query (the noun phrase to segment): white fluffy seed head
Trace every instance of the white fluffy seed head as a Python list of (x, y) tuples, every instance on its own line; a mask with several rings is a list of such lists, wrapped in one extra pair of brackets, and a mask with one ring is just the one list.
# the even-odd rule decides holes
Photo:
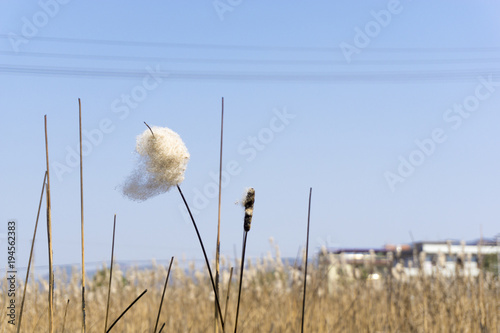
[(138, 154), (138, 162), (136, 168), (129, 176), (122, 187), (123, 194), (132, 200), (143, 201), (167, 191), (173, 186), (180, 184), (184, 179), (184, 175), (190, 155), (185, 145), (179, 135), (168, 128), (154, 126), (151, 130), (147, 129), (137, 137), (136, 146), (136, 151)]

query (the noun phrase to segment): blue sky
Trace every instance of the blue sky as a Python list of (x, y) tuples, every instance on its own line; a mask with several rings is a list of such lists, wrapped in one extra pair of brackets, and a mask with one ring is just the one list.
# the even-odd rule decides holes
[[(144, 121), (152, 125), (169, 127), (180, 134), (192, 155), (182, 188), (193, 210), (209, 253), (214, 255), (217, 217), (217, 199), (211, 196), (218, 170), (221, 98), (225, 97), (224, 168), (227, 175), (223, 190), (221, 252), (230, 257), (240, 253), (244, 210), (235, 203), (249, 186), (256, 188), (254, 221), (248, 240), (248, 255), (255, 258), (270, 251), (269, 238), (273, 237), (283, 256), (294, 257), (305, 242), (309, 186), (313, 188), (311, 223), (311, 252), (323, 245), (334, 247), (371, 247), (410, 242), (410, 230), (416, 240), (471, 239), (498, 234), (500, 211), (500, 160), (496, 149), (500, 141), (499, 4), (493, 1), (418, 2), (414, 1), (318, 1), (313, 3), (282, 1), (151, 1), (146, 2), (48, 1), (3, 1), (0, 5), (0, 108), (2, 116), (0, 142), (3, 159), (0, 168), (0, 220), (17, 219), (19, 267), (26, 264), (45, 167), (43, 116), (48, 117), (54, 251), (55, 264), (80, 263), (80, 220), (79, 171), (72, 158), (78, 147), (78, 97), (83, 101), (83, 127), (88, 134), (84, 160), (84, 182), (86, 261), (93, 262), (109, 261), (113, 215), (117, 213), (116, 259), (121, 260), (168, 259), (173, 256), (199, 260), (202, 256), (192, 225), (186, 219), (180, 196), (175, 190), (138, 204), (127, 199), (116, 189), (134, 168), (135, 137), (145, 130)], [(36, 246), (36, 266), (47, 264), (45, 219), (42, 211)]]

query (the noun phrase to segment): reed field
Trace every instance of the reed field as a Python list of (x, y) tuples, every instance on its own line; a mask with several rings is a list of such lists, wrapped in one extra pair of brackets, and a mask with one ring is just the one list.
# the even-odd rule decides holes
[[(28, 286), (19, 274), (14, 283), (6, 277), (0, 280), (1, 295), (0, 332), (153, 332), (458, 332), (500, 332), (500, 282), (493, 270), (481, 268), (479, 276), (472, 277), (459, 269), (450, 276), (441, 274), (438, 268), (433, 274), (424, 273), (423, 260), (414, 259), (418, 274), (408, 277), (398, 257), (389, 251), (383, 265), (375, 266), (375, 259), (355, 268), (324, 248), (318, 254), (309, 256), (309, 234), (312, 188), (309, 192), (309, 202), (305, 248), (301, 257), (291, 261), (283, 260), (277, 247), (264, 258), (245, 258), (247, 236), (251, 229), (256, 193), (255, 188), (248, 188), (241, 202), (243, 239), (241, 259), (222, 257), (218, 251), (214, 260), (209, 259), (195, 220), (180, 187), (190, 155), (180, 136), (168, 128), (146, 125), (147, 129), (137, 137), (137, 165), (120, 188), (126, 198), (141, 202), (176, 188), (186, 206), (204, 256), (204, 266), (172, 259), (168, 267), (154, 263), (150, 268), (121, 268), (114, 264), (115, 227), (113, 232), (110, 262), (90, 276), (85, 270), (83, 178), (82, 154), (80, 149), (81, 247), (81, 267), (74, 267), (71, 273), (55, 269), (52, 264), (52, 236), (47, 120), (45, 116), (46, 168), (27, 268)], [(49, 262), (48, 279), (36, 275), (30, 268), (44, 192), (46, 196), (46, 208)], [(222, 169), (223, 108), (222, 107), (220, 165)], [(80, 145), (82, 138), (81, 104), (79, 99)], [(219, 224), (220, 228), (221, 187), (219, 179)], [(9, 307), (15, 301), (15, 316)], [(217, 250), (220, 243), (218, 229)], [(15, 288), (15, 296), (9, 291)]]
[[(386, 272), (379, 281), (353, 276), (338, 263), (325, 256), (320, 260), (309, 261), (304, 332), (500, 332), (500, 295), (499, 280), (491, 274), (485, 274), (480, 278), (430, 276), (406, 277)], [(277, 249), (275, 254), (256, 260), (248, 260), (243, 281), (238, 328), (238, 332), (300, 332), (303, 282), (303, 269), (296, 263), (284, 264)], [(197, 267), (192, 263), (174, 261), (163, 305), (158, 328), (165, 322), (162, 332), (214, 332), (214, 294), (204, 266)], [(153, 332), (167, 270), (166, 266), (154, 264), (151, 269), (131, 268), (123, 272), (118, 266), (114, 268), (109, 311), (110, 323), (140, 294), (147, 288), (147, 293), (131, 308), (112, 330), (116, 332)], [(54, 296), (54, 332), (79, 332), (81, 328), (81, 296), (79, 271), (76, 267), (70, 275), (56, 269)], [(32, 279), (28, 287), (21, 332), (48, 332), (47, 302), (48, 280)], [(93, 276), (87, 279), (87, 332), (103, 332), (108, 288), (109, 270), (104, 267)], [(225, 324), (227, 332), (233, 332), (237, 295), (238, 270), (233, 274)], [(230, 266), (239, 267), (239, 262), (231, 262), (222, 256), (220, 294), (222, 312), (225, 308)], [(0, 318), (1, 332), (13, 332), (15, 328), (7, 324), (6, 312), (2, 311)], [(1, 306), (4, 310), (8, 301), (5, 279), (1, 280), (2, 293)], [(332, 270), (338, 272), (338, 278), (328, 280)], [(20, 285), (18, 291), (25, 287)]]

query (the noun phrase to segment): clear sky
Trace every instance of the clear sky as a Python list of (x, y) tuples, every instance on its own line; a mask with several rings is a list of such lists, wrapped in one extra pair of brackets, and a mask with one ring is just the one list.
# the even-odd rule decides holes
[[(221, 254), (232, 257), (241, 251), (243, 208), (234, 203), (242, 197), (246, 187), (256, 188), (254, 220), (248, 239), (247, 255), (255, 258), (270, 252), (269, 237), (273, 237), (283, 256), (294, 257), (305, 244), (309, 187), (313, 188), (311, 223), (311, 252), (322, 247), (374, 247), (411, 242), (410, 230), (416, 240), (476, 239), (481, 233), (490, 238), (500, 231), (500, 159), (498, 153), (500, 130), (500, 5), (494, 1), (314, 1), (250, 1), (242, 0), (168, 1), (7, 1), (0, 2), (0, 145), (2, 160), (0, 167), (0, 242), (5, 245), (6, 221), (18, 220), (18, 266), (26, 266), (45, 167), (43, 115), (48, 116), (54, 264), (80, 263), (80, 196), (78, 159), (78, 97), (82, 100), (84, 136), (84, 185), (86, 261), (93, 262), (109, 261), (113, 216), (117, 213), (116, 259), (121, 260), (168, 259), (173, 256), (199, 260), (203, 257), (192, 226), (186, 217), (179, 194), (175, 190), (141, 203), (130, 201), (116, 189), (134, 168), (135, 137), (145, 130), (144, 121), (152, 125), (168, 127), (180, 134), (192, 156), (181, 186), (193, 210), (210, 255), (215, 253), (217, 215), (216, 180), (218, 176), (221, 97), (225, 98), (225, 116), (221, 242)], [(46, 224), (42, 210), (36, 245), (36, 266), (47, 264)]]

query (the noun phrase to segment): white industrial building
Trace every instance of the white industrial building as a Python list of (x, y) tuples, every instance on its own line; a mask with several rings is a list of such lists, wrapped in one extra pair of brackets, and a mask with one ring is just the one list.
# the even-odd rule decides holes
[(424, 241), (416, 242), (410, 245), (387, 245), (380, 249), (357, 248), (336, 249), (327, 251), (330, 264), (335, 265), (336, 269), (330, 271), (331, 278), (336, 279), (339, 272), (347, 276), (358, 277), (368, 274), (368, 278), (390, 272), (398, 278), (417, 276), (422, 272), (426, 275), (454, 276), (459, 275), (473, 277), (480, 275), (480, 267), (479, 258), (489, 255), (494, 255), (500, 259), (500, 247), (497, 239), (484, 239), (467, 242), (450, 240), (444, 241)]
[[(419, 264), (423, 271), (426, 275), (439, 274), (447, 276), (453, 276), (457, 274), (461, 274), (465, 276), (478, 276), (480, 272), (479, 267), (479, 257), (486, 255), (500, 255), (500, 247), (495, 240), (487, 240), (468, 242), (461, 241), (461, 242), (448, 240), (439, 242), (417, 242), (413, 244), (411, 254), (408, 250), (401, 254), (404, 264), (404, 270), (407, 275), (412, 276), (419, 274)], [(412, 264), (416, 261), (417, 265)]]

